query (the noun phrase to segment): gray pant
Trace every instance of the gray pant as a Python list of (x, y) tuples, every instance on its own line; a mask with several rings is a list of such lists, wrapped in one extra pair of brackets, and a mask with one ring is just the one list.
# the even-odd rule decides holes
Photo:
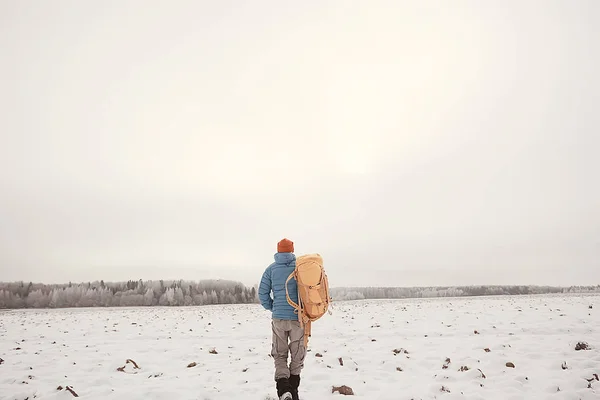
[[(297, 320), (282, 320), (273, 318), (272, 323), (272, 346), (271, 355), (273, 356), (275, 368), (275, 380), (282, 378), (289, 378), (290, 374), (295, 375), (299, 375), (304, 366), (304, 362), (306, 354), (306, 349), (304, 343), (304, 329)], [(289, 367), (287, 363), (288, 357), (288, 351), (291, 356)]]

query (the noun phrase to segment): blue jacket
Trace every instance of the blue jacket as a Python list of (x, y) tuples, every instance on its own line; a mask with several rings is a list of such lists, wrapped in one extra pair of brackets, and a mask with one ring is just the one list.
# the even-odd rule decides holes
[[(285, 283), (290, 274), (295, 270), (296, 262), (296, 256), (292, 253), (276, 253), (274, 256), (275, 262), (268, 266), (264, 272), (259, 287), (259, 298), (260, 302), (265, 309), (272, 311), (272, 317), (277, 319), (288, 320), (298, 320), (298, 316), (295, 312), (294, 308), (287, 303)], [(298, 303), (298, 292), (296, 280), (293, 277), (288, 283), (288, 290), (290, 298), (296, 303)], [(272, 291), (273, 297), (270, 296)]]

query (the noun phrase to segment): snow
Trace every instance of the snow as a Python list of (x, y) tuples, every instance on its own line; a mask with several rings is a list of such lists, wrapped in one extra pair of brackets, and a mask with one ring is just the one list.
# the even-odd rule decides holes
[[(352, 301), (334, 303), (333, 313), (314, 323), (299, 394), (303, 400), (338, 399), (347, 397), (331, 392), (332, 386), (348, 385), (356, 394), (348, 398), (374, 400), (429, 399), (600, 399), (600, 381), (595, 380), (594, 374), (600, 375), (600, 297), (591, 294), (500, 297)], [(201, 400), (250, 399), (262, 400), (274, 398), (273, 365), (270, 355), (270, 315), (257, 304), (191, 307), (100, 308), (0, 311), (0, 395), (0, 399), (70, 399), (74, 396), (63, 388), (68, 386), (83, 399), (197, 399)], [(588, 342), (590, 350), (574, 350), (578, 342)], [(516, 368), (506, 367), (510, 361)]]

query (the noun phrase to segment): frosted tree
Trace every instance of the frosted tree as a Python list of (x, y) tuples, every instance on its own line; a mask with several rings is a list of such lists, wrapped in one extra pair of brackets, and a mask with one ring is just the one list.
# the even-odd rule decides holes
[(34, 308), (45, 308), (49, 306), (50, 302), (50, 298), (43, 293), (41, 289), (29, 292), (28, 296), (26, 298), (26, 302), (27, 307)]
[(171, 305), (183, 306), (184, 304), (184, 294), (181, 287), (177, 287), (174, 291), (174, 295), (173, 304)]
[(148, 287), (144, 296), (144, 305), (146, 306), (150, 306), (154, 305), (154, 298), (155, 300), (154, 290), (152, 287)]
[(11, 295), (10, 292), (2, 289), (1, 291), (0, 289), (0, 308), (12, 308), (11, 298), (10, 300)]

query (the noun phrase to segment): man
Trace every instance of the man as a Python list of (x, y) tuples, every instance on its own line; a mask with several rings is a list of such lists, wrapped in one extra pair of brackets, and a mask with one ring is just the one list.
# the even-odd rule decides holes
[[(268, 266), (262, 276), (259, 288), (259, 298), (263, 307), (272, 312), (272, 345), (271, 354), (274, 360), (276, 388), (280, 400), (298, 400), (298, 389), (300, 382), (300, 373), (304, 366), (304, 361), (306, 354), (306, 349), (304, 343), (304, 328), (300, 326), (297, 315), (287, 301), (286, 294), (286, 281), (290, 274), (295, 270), (296, 260), (294, 253), (294, 242), (284, 238), (277, 245), (277, 252), (274, 256), (275, 262)], [(290, 298), (298, 304), (298, 292), (296, 280), (292, 278), (288, 283), (288, 291)], [(289, 350), (291, 358), (289, 367), (287, 363)]]

